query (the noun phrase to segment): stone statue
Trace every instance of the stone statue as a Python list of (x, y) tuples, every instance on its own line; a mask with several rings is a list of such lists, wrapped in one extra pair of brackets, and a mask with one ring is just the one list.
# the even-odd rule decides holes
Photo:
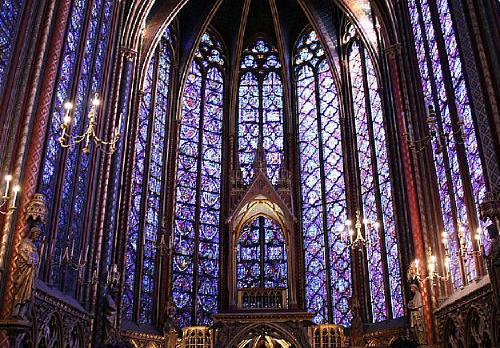
[(490, 276), (491, 283), (493, 288), (493, 293), (495, 294), (497, 306), (500, 310), (500, 239), (499, 232), (495, 224), (493, 224), (489, 226), (488, 225), (487, 229), (491, 243), (490, 253), (487, 257), (487, 261), (488, 269)]
[(174, 348), (176, 347), (179, 334), (177, 324), (175, 320), (175, 307), (173, 303), (169, 302), (165, 310), (165, 318), (163, 326), (163, 333), (167, 340), (167, 348)]
[(364, 330), (362, 317), (361, 310), (361, 305), (359, 300), (355, 297), (351, 297), (349, 305), (350, 305), (352, 315), (351, 326), (351, 336), (353, 345), (358, 346), (364, 346), (363, 334), (363, 330)]
[(115, 263), (108, 274), (105, 298), (104, 299), (104, 341), (107, 342), (114, 340), (116, 335), (117, 321), (117, 306), (116, 302), (118, 294), (118, 285), (120, 276), (116, 265)]
[(16, 270), (17, 272), (14, 284), (14, 306), (13, 315), (18, 318), (26, 320), (29, 318), (35, 281), (39, 267), (39, 254), (37, 246), (35, 244), (41, 234), (40, 228), (36, 227), (32, 227), (28, 236), (23, 239), (20, 246)]
[(425, 332), (424, 325), (423, 308), (423, 304), (422, 297), (417, 284), (411, 284), (410, 289), (413, 294), (413, 298), (409, 301), (408, 306), (410, 310), (410, 326), (416, 338), (419, 345), (426, 344)]

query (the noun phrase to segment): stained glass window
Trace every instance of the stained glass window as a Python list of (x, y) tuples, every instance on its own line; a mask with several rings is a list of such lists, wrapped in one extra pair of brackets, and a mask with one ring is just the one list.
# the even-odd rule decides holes
[(25, 0), (3, 0), (0, 4), (0, 98), (2, 93), (7, 73), (8, 73), (9, 64), (16, 40), (16, 36), (20, 21)]
[(162, 201), (161, 194), (165, 185), (167, 130), (167, 123), (169, 108), (168, 98), (170, 78), (170, 69), (172, 61), (172, 42), (170, 29), (167, 28), (148, 66), (144, 80), (142, 97), (140, 105), (138, 131), (135, 147), (135, 156), (132, 193), (132, 204), (129, 221), (129, 236), (127, 244), (125, 283), (122, 306), (124, 315), (129, 319), (143, 323), (151, 323), (154, 306), (155, 280), (158, 272), (157, 249), (161, 242), (160, 222), (162, 221), (161, 206)]
[(371, 59), (368, 53), (358, 41), (354, 41), (351, 47), (349, 55), (349, 71), (352, 90), (354, 118), (360, 186), (362, 203), (362, 220), (371, 222), (364, 225), (367, 242), (367, 254), (368, 276), (372, 307), (372, 317), (374, 322), (382, 321), (388, 319), (400, 317), (404, 315), (401, 281), (401, 275), (395, 218), (394, 213), (391, 174), (382, 104), (377, 76)]
[[(71, 249), (71, 258), (76, 262), (79, 257), (83, 257), (85, 242), (82, 238), (87, 227), (85, 219), (87, 209), (88, 191), (92, 169), (92, 156), (84, 154), (81, 145), (64, 151), (57, 142), (60, 130), (64, 102), (71, 99), (75, 105), (72, 116), (71, 135), (81, 134), (87, 124), (86, 116), (90, 109), (94, 92), (104, 93), (103, 74), (110, 49), (110, 36), (114, 2), (110, 0), (97, 0), (93, 2), (78, 0), (73, 2), (57, 83), (55, 89), (55, 98), (52, 106), (41, 176), (39, 180), (39, 189), (53, 205), (49, 207), (48, 229), (53, 232), (47, 233), (48, 240), (50, 250), (54, 250), (51, 267), (44, 270), (42, 277), (57, 285), (64, 291), (75, 291), (77, 283), (77, 271), (70, 267), (62, 270), (61, 260), (65, 249)], [(85, 27), (81, 25), (87, 18), (90, 24)]]
[(279, 57), (275, 48), (263, 40), (259, 39), (244, 51), (241, 59), (240, 70), (238, 140), (240, 164), (243, 176), (243, 182), (248, 185), (251, 181), (253, 176), (253, 165), (255, 158), (255, 153), (258, 145), (259, 137), (261, 137), (266, 156), (267, 166), (267, 174), (272, 184), (277, 184), (283, 156), (283, 95)]
[(350, 250), (342, 235), (347, 217), (343, 160), (342, 139), (339, 98), (332, 71), (326, 58), (324, 50), (315, 32), (311, 31), (301, 36), (296, 46), (294, 60), (297, 88), (299, 128), (299, 139), (302, 203), (302, 222), (305, 250), (306, 302), (307, 308), (315, 314), (314, 320), (317, 324), (330, 322), (346, 326), (350, 325), (351, 315), (348, 308), (348, 300), (352, 295)]
[[(459, 288), (477, 277), (477, 266), (472, 251), (479, 246), (474, 244), (475, 228), (482, 227), (477, 215), (479, 204), (483, 199), (486, 191), (485, 182), (468, 90), (448, 0), (440, 0), (436, 2), (430, 2), (426, 0), (409, 0), (408, 5), (412, 14), (411, 21), (418, 64), (425, 101), (435, 109), (437, 125), (435, 130), (438, 135), (432, 144), (438, 191), (442, 217), (443, 229), (448, 235), (449, 241), (451, 276), (454, 287)], [(462, 239), (465, 247), (465, 258), (460, 256), (460, 239)], [(489, 247), (488, 238), (482, 237), (487, 251)], [(463, 263), (465, 274), (460, 270)], [(465, 192), (472, 192), (471, 196)], [(439, 18), (438, 22), (432, 19)]]
[(208, 325), (212, 323), (211, 315), (217, 312), (218, 306), (219, 241), (220, 213), (223, 108), (224, 74), (225, 60), (220, 42), (210, 33), (205, 33), (196, 52), (185, 83), (182, 102), (182, 117), (180, 131), (177, 166), (172, 273), (172, 299), (176, 308), (177, 319), (180, 327), (195, 325)]
[(237, 286), (239, 289), (254, 288), (281, 288), (286, 289), (288, 276), (287, 271), (287, 252), (285, 236), (281, 227), (274, 221), (264, 217), (259, 217), (243, 227), (238, 241), (237, 254)]

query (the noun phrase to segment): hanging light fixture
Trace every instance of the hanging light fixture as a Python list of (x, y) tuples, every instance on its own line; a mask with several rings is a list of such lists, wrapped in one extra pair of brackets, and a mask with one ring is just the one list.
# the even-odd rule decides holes
[(106, 141), (98, 137), (96, 133), (97, 121), (97, 110), (101, 103), (98, 92), (96, 93), (92, 101), (92, 106), (88, 115), (88, 123), (87, 127), (83, 133), (74, 137), (70, 133), (72, 118), (71, 114), (74, 108), (74, 104), (72, 102), (68, 101), (64, 103), (65, 115), (61, 124), (61, 134), (58, 140), (60, 144), (63, 148), (72, 148), (81, 143), (83, 143), (83, 154), (90, 154), (90, 144), (94, 143), (97, 148), (101, 151), (108, 154), (113, 154), (116, 150), (116, 145), (120, 139), (121, 117), (119, 119), (119, 124), (115, 127), (111, 140)]

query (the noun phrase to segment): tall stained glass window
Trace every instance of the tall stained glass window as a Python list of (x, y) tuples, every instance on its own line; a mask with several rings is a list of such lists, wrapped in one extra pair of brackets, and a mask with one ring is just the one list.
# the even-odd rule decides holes
[(180, 327), (195, 325), (211, 325), (211, 315), (217, 312), (218, 303), (219, 247), (221, 169), (224, 77), (225, 60), (220, 42), (210, 33), (204, 33), (189, 71), (183, 92), (182, 109), (177, 166), (174, 238), (173, 244), (172, 297), (175, 306)]
[(367, 241), (367, 255), (369, 287), (371, 296), (372, 316), (374, 322), (400, 317), (404, 315), (398, 245), (392, 193), (391, 174), (381, 97), (377, 75), (372, 61), (369, 54), (358, 41), (354, 41), (351, 46), (349, 56), (349, 71), (353, 102), (354, 124), (357, 148), (357, 156), (362, 206), (361, 217), (373, 223), (365, 225), (365, 233)]
[(137, 138), (135, 144), (135, 161), (133, 171), (132, 204), (129, 221), (129, 230), (126, 254), (126, 266), (124, 294), (122, 303), (124, 315), (129, 319), (143, 323), (151, 323), (154, 312), (155, 286), (158, 275), (157, 247), (161, 242), (160, 224), (162, 220), (161, 207), (164, 200), (165, 173), (167, 146), (167, 125), (169, 109), (169, 100), (168, 100), (172, 52), (171, 31), (167, 28), (148, 66), (143, 86), (143, 93), (139, 111), (139, 121)]
[[(433, 142), (434, 163), (442, 217), (442, 228), (448, 235), (449, 243), (451, 276), (454, 287), (459, 288), (477, 277), (477, 266), (472, 251), (480, 247), (473, 241), (477, 229), (483, 226), (478, 218), (479, 204), (483, 199), (486, 191), (483, 169), (481, 161), (468, 88), (448, 0), (429, 1), (425, 0), (409, 0), (408, 2), (418, 64), (425, 101), (436, 110), (436, 129), (438, 136)], [(460, 240), (462, 240), (465, 248), (465, 257), (460, 256)], [(489, 247), (488, 238), (482, 237), (487, 251)]]
[(333, 75), (322, 46), (314, 31), (310, 31), (300, 37), (295, 48), (294, 63), (297, 87), (300, 162), (302, 202), (302, 221), (305, 251), (306, 293), (306, 307), (315, 314), (314, 321), (318, 323), (330, 323), (349, 326), (351, 315), (348, 308), (348, 300), (351, 296), (351, 267), (350, 250), (342, 235), (347, 217), (346, 205), (342, 137), (339, 98)]
[(9, 64), (16, 40), (17, 33), (21, 18), (23, 6), (25, 1), (23, 0), (3, 0), (0, 4), (0, 97), (1, 97), (7, 73), (8, 73)]
[[(79, 257), (85, 257), (84, 246), (86, 242), (83, 238), (89, 227), (85, 218), (89, 210), (88, 201), (93, 163), (93, 156), (82, 152), (82, 146), (63, 150), (58, 143), (63, 113), (63, 104), (70, 99), (75, 105), (72, 114), (70, 129), (72, 136), (80, 134), (87, 125), (87, 116), (94, 93), (104, 93), (104, 73), (110, 54), (110, 39), (114, 0), (99, 0), (93, 1), (75, 0), (72, 5), (69, 24), (66, 30), (66, 39), (59, 69), (58, 76), (48, 129), (39, 187), (39, 191), (45, 195), (50, 205), (46, 235), (49, 247), (45, 250), (53, 250), (52, 258), (42, 263), (45, 267), (41, 273), (42, 278), (52, 283), (64, 291), (77, 291), (78, 271), (70, 267), (63, 268), (65, 264), (60, 262), (66, 250), (71, 251), (68, 255), (74, 262), (78, 262)], [(88, 26), (81, 26), (83, 22), (88, 22)]]
[(276, 289), (280, 288), (284, 289), (288, 288), (287, 279), (288, 279), (287, 266), (287, 252), (285, 236), (281, 227), (275, 222), (265, 217), (259, 217), (243, 227), (239, 238), (237, 250), (237, 286), (239, 289), (254, 288), (272, 288)]
[(267, 166), (267, 174), (272, 184), (278, 183), (283, 154), (283, 94), (281, 76), (281, 67), (277, 50), (266, 41), (259, 39), (243, 52), (240, 68), (239, 103), (238, 142), (240, 163), (244, 183), (248, 185), (251, 181), (253, 176), (253, 165), (259, 140), (261, 137), (266, 156)]

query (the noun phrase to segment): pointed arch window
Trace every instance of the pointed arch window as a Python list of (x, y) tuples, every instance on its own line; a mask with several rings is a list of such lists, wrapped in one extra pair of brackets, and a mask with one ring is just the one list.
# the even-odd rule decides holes
[(219, 248), (221, 175), (224, 85), (225, 61), (221, 44), (214, 35), (207, 32), (203, 35), (188, 74), (183, 94), (177, 170), (172, 272), (172, 297), (180, 327), (196, 325), (211, 325), (211, 315), (217, 312), (218, 304)]
[(144, 82), (139, 112), (138, 132), (135, 144), (135, 161), (133, 171), (132, 205), (129, 217), (129, 229), (126, 250), (126, 267), (124, 292), (122, 306), (124, 315), (127, 319), (143, 323), (151, 323), (155, 313), (154, 308), (155, 296), (157, 292), (159, 256), (157, 250), (161, 242), (161, 234), (160, 223), (162, 219), (162, 207), (165, 200), (165, 184), (167, 156), (167, 144), (169, 104), (170, 71), (173, 57), (172, 38), (171, 30), (167, 28), (148, 65)]
[(362, 208), (362, 218), (376, 223), (365, 225), (365, 235), (368, 242), (366, 247), (367, 253), (368, 278), (371, 297), (372, 318), (374, 322), (400, 317), (404, 315), (401, 281), (401, 275), (395, 216), (394, 212), (390, 162), (387, 145), (387, 140), (382, 103), (377, 75), (371, 57), (360, 41), (355, 40), (352, 44), (349, 53), (349, 71), (352, 93), (357, 156), (357, 162)]
[[(484, 199), (486, 188), (483, 168), (480, 156), (480, 149), (474, 123), (471, 101), (458, 42), (455, 32), (451, 9), (448, 0), (439, 0), (435, 2), (424, 0), (409, 0), (408, 3), (416, 53), (422, 88), (426, 103), (432, 106), (436, 112), (436, 128), (437, 138), (432, 141), (435, 170), (442, 218), (442, 227), (449, 237), (450, 267), (452, 281), (455, 288), (460, 288), (478, 276), (478, 266), (472, 252), (479, 247), (474, 240), (477, 228), (482, 227), (483, 234), (486, 230), (478, 218), (479, 204)], [(465, 246), (464, 257), (460, 256), (460, 236)], [(488, 250), (490, 241), (483, 235), (484, 247)]]
[(315, 314), (314, 321), (319, 324), (328, 322), (346, 326), (350, 325), (351, 314), (348, 308), (348, 301), (352, 294), (351, 263), (350, 249), (342, 236), (347, 218), (346, 186), (344, 176), (344, 163), (342, 141), (342, 127), (340, 113), (340, 101), (333, 73), (328, 62), (323, 48), (315, 32), (309, 31), (300, 37), (295, 48), (294, 63), (297, 91), (301, 187), (302, 197), (302, 223), (305, 251), (306, 302), (307, 308)]
[(272, 184), (276, 185), (278, 183), (283, 154), (283, 90), (281, 76), (281, 66), (277, 50), (268, 42), (262, 39), (258, 39), (243, 52), (240, 65), (239, 104), (238, 139), (239, 155), (244, 184), (248, 185), (251, 181), (253, 176), (253, 165), (258, 144), (259, 137), (262, 137), (263, 145), (265, 151), (267, 164), (267, 174)]
[(54, 98), (51, 109), (44, 154), (38, 186), (38, 190), (46, 196), (49, 208), (46, 238), (49, 246), (44, 250), (53, 250), (53, 254), (44, 263), (40, 275), (45, 281), (49, 281), (63, 291), (77, 293), (78, 271), (70, 267), (65, 267), (65, 263), (60, 261), (64, 258), (64, 251), (68, 250), (68, 255), (75, 262), (86, 256), (86, 246), (92, 236), (88, 233), (90, 226), (87, 217), (90, 211), (89, 199), (94, 160), (93, 156), (84, 154), (81, 146), (62, 150), (57, 141), (60, 131), (64, 101), (71, 100), (75, 105), (72, 117), (71, 131), (73, 135), (80, 134), (87, 123), (86, 116), (90, 110), (92, 97), (95, 92), (105, 93), (104, 74), (110, 55), (111, 47), (110, 43), (111, 37), (114, 4), (114, 0), (99, 0), (93, 1), (75, 0), (72, 5), (69, 24), (66, 30), (66, 39), (59, 69)]

